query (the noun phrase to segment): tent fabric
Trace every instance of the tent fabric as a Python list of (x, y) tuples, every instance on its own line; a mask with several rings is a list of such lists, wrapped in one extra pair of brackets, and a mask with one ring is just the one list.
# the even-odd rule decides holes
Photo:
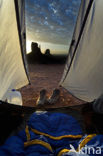
[(27, 66), (26, 51), (26, 31), (25, 16), (25, 0), (14, 0), (15, 4), (15, 8), (16, 12), (17, 22), (19, 34), (21, 49), (22, 57), (25, 69), (28, 79), (29, 79), (28, 66)]
[[(64, 81), (61, 85), (68, 90), (72, 95), (76, 96), (76, 97), (89, 102), (99, 97), (103, 92), (103, 74), (102, 70), (103, 54), (102, 50), (103, 48), (102, 44), (103, 36), (102, 30), (103, 26), (102, 10), (103, 6), (103, 1), (101, 0), (97, 0), (99, 1), (94, 0), (90, 9), (84, 28), (82, 35), (80, 40), (73, 60), (69, 71)], [(84, 5), (81, 6), (83, 7), (85, 4), (85, 0), (84, 2)], [(67, 69), (65, 67), (65, 69), (67, 73)]]
[(68, 70), (71, 60), (71, 59), (73, 55), (74, 49), (75, 51), (75, 46), (76, 46), (79, 34), (82, 26), (83, 22), (86, 12), (89, 2), (89, 0), (82, 0), (81, 3), (78, 15), (77, 20), (74, 31), (70, 47), (68, 56), (67, 61), (65, 66), (63, 75), (61, 80), (61, 84), (65, 79), (65, 78), (67, 75)]
[[(15, 6), (14, 0), (0, 0), (0, 21), (2, 21), (0, 25), (0, 29), (2, 33), (0, 35), (0, 88), (1, 86), (0, 94), (0, 98), (1, 100), (5, 100), (6, 99), (6, 95), (8, 91), (14, 88), (17, 89), (23, 87), (23, 86), (28, 84), (28, 80), (24, 66), (22, 58), (21, 47), (20, 42), (20, 38), (18, 30), (18, 22), (20, 22), (21, 21), (17, 21)], [(19, 15), (22, 17), (22, 14)], [(20, 32), (21, 34), (23, 33), (21, 32)], [(23, 30), (22, 28), (21, 31)], [(20, 5), (20, 2), (19, 3)], [(23, 26), (22, 27), (23, 29)]]

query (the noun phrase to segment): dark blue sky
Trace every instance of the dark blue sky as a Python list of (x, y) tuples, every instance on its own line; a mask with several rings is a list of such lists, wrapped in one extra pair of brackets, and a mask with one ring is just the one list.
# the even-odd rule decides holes
[[(26, 0), (26, 18), (27, 30), (27, 34), (28, 40), (36, 41), (36, 42), (50, 43), (58, 45), (57, 48), (59, 51), (59, 45), (65, 46), (66, 47), (67, 45), (69, 50), (69, 45), (72, 35), (74, 27), (76, 21), (77, 15), (81, 0)], [(64, 50), (65, 52), (65, 47)], [(61, 46), (60, 47), (61, 49)], [(63, 48), (62, 49), (63, 51)]]

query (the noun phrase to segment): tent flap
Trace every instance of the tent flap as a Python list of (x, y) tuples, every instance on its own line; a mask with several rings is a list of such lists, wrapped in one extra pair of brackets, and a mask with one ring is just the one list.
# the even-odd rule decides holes
[[(21, 46), (22, 46), (20, 40), (20, 36), (18, 30), (18, 24), (15, 7), (15, 2), (12, 0), (0, 0), (0, 21), (2, 21), (0, 24), (0, 29), (2, 33), (0, 35), (0, 88), (1, 86), (0, 95), (0, 100), (5, 100), (7, 91), (13, 89), (13, 88), (17, 89), (20, 88), (29, 83), (28, 80), (24, 65), (22, 57)], [(21, 16), (23, 15), (21, 14), (20, 14)], [(22, 4), (22, 1), (21, 2)]]
[[(102, 44), (103, 36), (103, 18), (102, 14), (103, 2), (102, 0), (97, 0), (99, 1), (94, 0), (90, 9), (87, 20), (86, 20), (85, 24), (81, 37), (80, 41), (79, 41), (77, 49), (69, 71), (62, 85), (64, 87), (72, 93), (76, 97), (89, 102), (99, 97), (103, 92), (103, 74), (102, 70), (103, 62), (103, 50), (102, 52), (103, 46), (103, 42)], [(84, 1), (83, 1), (81, 2), (86, 2)]]

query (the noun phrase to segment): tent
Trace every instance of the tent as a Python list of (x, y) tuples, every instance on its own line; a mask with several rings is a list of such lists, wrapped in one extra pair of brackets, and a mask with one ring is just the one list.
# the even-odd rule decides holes
[[(67, 62), (65, 66), (64, 72), (60, 83), (63, 87), (67, 89), (70, 93), (76, 97), (85, 101), (91, 101), (95, 99), (103, 93), (103, 86), (102, 79), (103, 81), (102, 66), (102, 40), (103, 36), (101, 32), (102, 32), (102, 11), (103, 1), (101, 0), (95, 1), (97, 0), (82, 0), (74, 32), (71, 44), (69, 51)], [(25, 55), (26, 48), (25, 17), (25, 11), (24, 6), (25, 0), (0, 0), (0, 20), (2, 21), (0, 25), (1, 34), (0, 37), (1, 44), (0, 45), (0, 84), (1, 88), (0, 95), (0, 100), (5, 101), (7, 92), (13, 88), (17, 89), (23, 87), (29, 83), (29, 79), (26, 60)]]
[(29, 79), (27, 69), (26, 61), (25, 57), (26, 51), (25, 41), (26, 43), (25, 28), (25, 23), (24, 18), (25, 20), (24, 4), (24, 0), (0, 0), (0, 21), (2, 21), (0, 25), (1, 34), (0, 35), (0, 88), (1, 86), (0, 93), (0, 100), (6, 101), (6, 95), (8, 91), (14, 88), (17, 89), (22, 87), (28, 84), (29, 83)]
[(102, 45), (103, 33), (102, 34), (103, 28), (103, 22), (102, 15), (103, 1), (101, 0), (82, 0), (80, 9), (73, 37), (70, 48), (67, 62), (65, 68), (63, 76), (60, 84), (65, 88), (73, 95), (78, 98), (88, 102), (92, 101), (100, 96), (103, 92), (103, 74), (102, 70), (103, 56), (103, 49)]
[[(103, 91), (103, 86), (102, 79), (103, 81), (102, 64), (103, 60), (102, 59), (102, 40), (103, 36), (102, 31), (102, 14), (103, 0), (82, 0), (81, 3), (80, 9), (77, 20), (74, 33), (69, 52), (67, 61), (62, 78), (60, 84), (65, 88), (73, 95), (78, 98), (84, 100), (88, 102), (93, 100), (99, 96)], [(1, 86), (0, 95), (0, 105), (3, 104), (8, 112), (9, 108), (10, 109), (5, 101), (6, 99), (7, 92), (13, 88), (18, 89), (28, 84), (29, 84), (29, 79), (26, 60), (25, 53), (26, 53), (26, 49), (25, 20), (25, 11), (24, 6), (25, 0), (0, 0), (0, 29), (2, 33), (0, 33), (0, 88)], [(30, 110), (32, 112), (36, 110), (28, 108), (26, 110), (27, 114)], [(14, 119), (8, 116), (8, 120), (6, 118), (5, 123), (9, 120)], [(17, 110), (20, 114), (20, 109), (15, 108), (17, 113)], [(7, 131), (7, 127), (6, 126), (5, 131)], [(0, 108), (1, 112), (2, 112), (1, 106)], [(7, 114), (7, 112), (3, 115)], [(14, 109), (14, 104), (13, 107)]]

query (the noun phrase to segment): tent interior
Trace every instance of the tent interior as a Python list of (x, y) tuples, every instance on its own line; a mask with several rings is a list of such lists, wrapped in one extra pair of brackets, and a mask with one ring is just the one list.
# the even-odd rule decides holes
[(14, 88), (18, 89), (30, 83), (28, 70), (26, 58), (26, 40), (25, 17), (25, 7), (24, 0), (0, 0), (0, 19), (2, 22), (0, 25), (1, 34), (0, 37), (1, 44), (0, 45), (0, 85), (1, 89), (0, 94), (0, 121), (1, 125), (0, 130), (0, 145), (2, 145), (5, 141), (13, 132), (21, 129), (26, 123), (30, 115), (34, 112), (38, 110), (54, 112), (60, 112), (68, 114), (76, 118), (80, 124), (82, 128), (84, 133), (88, 134), (92, 133), (101, 134), (103, 133), (103, 126), (101, 122), (103, 118), (103, 115), (93, 111), (92, 105), (93, 101), (99, 97), (103, 92), (103, 85), (102, 81), (103, 79), (102, 66), (103, 62), (102, 58), (102, 41), (103, 33), (102, 35), (103, 21), (102, 16), (103, 0), (82, 0), (81, 3), (77, 20), (73, 36), (71, 43), (67, 60), (62, 78), (60, 84), (63, 87), (72, 95), (76, 98), (82, 100), (84, 104), (58, 108), (36, 107), (31, 107), (19, 106), (7, 103), (6, 99), (8, 91)]

